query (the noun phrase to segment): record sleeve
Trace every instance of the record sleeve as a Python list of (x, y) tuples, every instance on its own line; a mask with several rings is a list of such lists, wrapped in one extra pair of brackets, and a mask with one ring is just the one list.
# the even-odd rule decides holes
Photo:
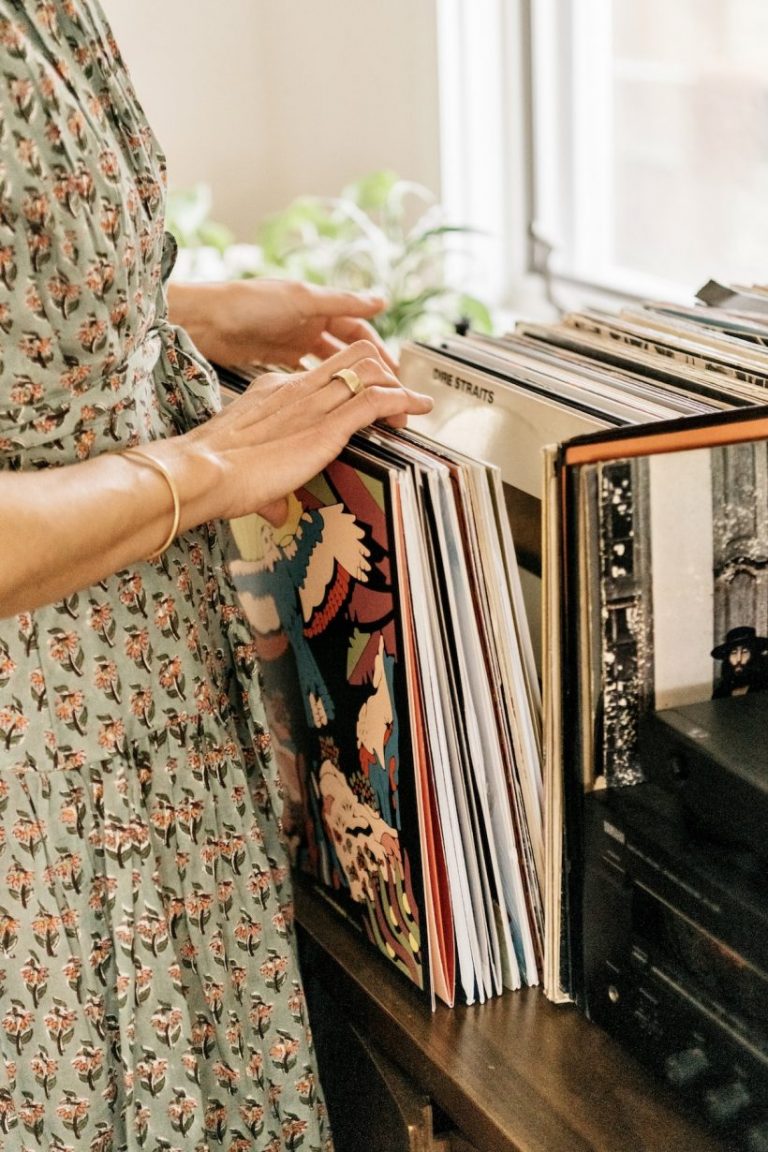
[(397, 554), (398, 478), (395, 471), (348, 448), (325, 471), (292, 496), (288, 521), (275, 530), (257, 516), (232, 524), (240, 555), (232, 561), (232, 574), (251, 627), (264, 681), (265, 699), (282, 762), (286, 802), (286, 831), (295, 837), (299, 867), (316, 878), (318, 889), (417, 987), (430, 994), (422, 831), (418, 790), (419, 740), (407, 682), (408, 600), (402, 588)]

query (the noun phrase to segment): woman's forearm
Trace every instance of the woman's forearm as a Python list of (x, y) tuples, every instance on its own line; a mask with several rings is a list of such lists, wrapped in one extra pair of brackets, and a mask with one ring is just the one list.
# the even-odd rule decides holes
[[(285, 496), (320, 471), (335, 458), (354, 433), (381, 418), (401, 428), (409, 415), (427, 412), (432, 400), (403, 388), (369, 342), (359, 341), (309, 371), (297, 373), (268, 373), (211, 418), (182, 435), (143, 444), (140, 449), (163, 463), (178, 494), (180, 533), (207, 520), (235, 518), (257, 511), (277, 524), (284, 513)], [(166, 477), (134, 457), (114, 452), (77, 464), (26, 472), (0, 471), (0, 538), (5, 542), (0, 574), (0, 616), (7, 616), (55, 601), (149, 556), (164, 545), (174, 521), (174, 501)], [(344, 369), (351, 369), (358, 386), (352, 391), (344, 378)]]
[[(135, 458), (113, 452), (78, 464), (28, 472), (0, 472), (0, 531), (4, 542), (0, 578), (0, 618), (56, 601), (146, 557), (163, 544), (172, 523), (173, 501), (170, 489), (162, 475)], [(218, 478), (216, 459), (180, 437), (141, 448), (163, 461), (172, 474), (180, 501), (180, 532), (207, 519), (211, 508), (210, 493)]]

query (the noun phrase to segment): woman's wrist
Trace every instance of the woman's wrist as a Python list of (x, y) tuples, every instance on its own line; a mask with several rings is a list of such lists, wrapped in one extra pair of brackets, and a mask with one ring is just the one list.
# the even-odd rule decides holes
[(145, 467), (119, 450), (64, 467), (0, 473), (0, 530), (8, 544), (0, 570), (0, 618), (48, 604), (153, 555), (170, 543), (170, 527), (176, 526), (174, 490), (179, 501), (178, 533), (226, 514), (228, 485), (221, 482), (226, 470), (206, 443), (185, 440), (187, 435), (140, 445), (142, 457), (157, 460), (172, 478), (172, 485), (151, 466)]
[(171, 323), (184, 328), (200, 352), (209, 360), (224, 362), (223, 350), (226, 345), (226, 335), (227, 312), (226, 297), (232, 285), (217, 282), (201, 284), (169, 284), (167, 292), (168, 314)]
[(188, 434), (155, 441), (141, 447), (142, 454), (152, 456), (171, 474), (178, 494), (179, 504), (179, 522), (178, 529), (180, 533), (206, 521), (216, 519), (223, 515), (226, 501), (222, 499), (225, 471), (222, 461), (216, 453), (203, 443), (202, 438)]

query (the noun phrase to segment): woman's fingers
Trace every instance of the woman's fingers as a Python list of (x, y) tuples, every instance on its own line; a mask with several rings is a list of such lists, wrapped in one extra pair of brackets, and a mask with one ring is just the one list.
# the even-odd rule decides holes
[(313, 354), (317, 356), (322, 360), (326, 360), (337, 353), (344, 350), (347, 345), (345, 341), (335, 337), (328, 331), (323, 331), (318, 338), (312, 350)]
[(306, 373), (266, 375), (204, 425), (185, 435), (201, 441), (205, 454), (218, 461), (224, 480), (218, 491), (221, 504), (218, 514), (233, 518), (259, 509), (272, 523), (279, 523), (284, 512), (283, 498), (323, 470), (340, 453), (354, 433), (380, 420), (401, 428), (409, 416), (426, 413), (432, 408), (432, 399), (403, 387), (383, 364), (368, 356), (356, 361), (346, 351), (321, 368)]
[(378, 384), (364, 386), (355, 394), (338, 378), (333, 384), (344, 391), (323, 422), (292, 423), (281, 438), (272, 437), (263, 444), (259, 457), (265, 474), (269, 476), (269, 491), (262, 491), (266, 498), (257, 505), (260, 511), (269, 510), (269, 519), (275, 523), (275, 510), (281, 497), (305, 483), (335, 459), (354, 433), (380, 420), (403, 427), (409, 415), (425, 414), (433, 407), (431, 398), (404, 388)]
[(378, 360), (372, 357), (367, 357), (352, 362), (350, 365), (335, 367), (330, 375), (330, 381), (341, 380), (351, 385), (351, 381), (355, 379), (361, 383), (358, 387), (349, 387), (353, 393), (358, 390), (359, 386), (370, 386), (376, 384), (389, 387), (397, 388), (401, 387), (399, 380), (391, 371)]
[(309, 427), (296, 431), (296, 442), (304, 445), (302, 451), (308, 454), (316, 447), (328, 453), (330, 443), (332, 450), (322, 462), (316, 460), (315, 472), (326, 466), (338, 453), (354, 433), (378, 421), (384, 421), (396, 427), (405, 427), (409, 416), (421, 415), (431, 411), (433, 401), (430, 397), (399, 386), (395, 387), (380, 383), (365, 385), (354, 394), (341, 380), (335, 382), (346, 390), (325, 421), (322, 436), (318, 437), (318, 429)]
[(288, 514), (289, 505), (287, 497), (281, 497), (257, 509), (258, 514), (269, 522), (273, 528), (277, 528), (284, 523)]
[(361, 339), (345, 345), (333, 356), (319, 365), (315, 370), (326, 369), (333, 373), (339, 367), (350, 366), (358, 361), (371, 360), (384, 371), (393, 376), (395, 370), (381, 355), (375, 342), (368, 339)]
[(408, 415), (429, 411), (430, 399), (403, 388), (394, 373), (380, 359), (374, 346), (366, 340), (349, 346), (307, 372), (295, 373), (267, 373), (255, 380), (245, 394), (228, 405), (213, 422), (219, 439), (233, 446), (268, 446), (289, 441), (307, 431), (322, 440), (325, 434), (340, 448), (352, 432), (382, 418), (398, 428), (406, 423)]
[(372, 343), (381, 358), (393, 372), (397, 372), (397, 362), (384, 341), (375, 330), (372, 325), (363, 320), (347, 316), (334, 318), (329, 321), (327, 331), (332, 337), (342, 341), (349, 345), (362, 340)]
[(258, 407), (253, 414), (264, 420), (279, 411), (284, 415), (289, 407), (297, 409), (293, 415), (303, 423), (320, 420), (351, 395), (354, 390), (344, 381), (344, 374), (353, 372), (363, 387), (378, 385), (399, 389), (400, 383), (387, 364), (382, 361), (375, 346), (369, 341), (359, 341), (336, 353), (304, 373), (288, 374), (269, 373), (253, 382), (247, 394)]
[(311, 351), (318, 356), (327, 357), (347, 346), (364, 339), (374, 345), (380, 357), (394, 372), (398, 369), (396, 360), (370, 321), (377, 314), (385, 309), (387, 301), (385, 297), (372, 293), (358, 293), (321, 286), (304, 284), (302, 288), (305, 300), (311, 303), (315, 316), (324, 316), (324, 326)]
[(301, 285), (305, 299), (312, 302), (312, 313), (321, 314), (333, 320), (340, 318), (371, 318), (384, 309), (387, 303), (386, 297), (372, 291), (354, 291), (328, 286), (322, 286), (303, 281)]

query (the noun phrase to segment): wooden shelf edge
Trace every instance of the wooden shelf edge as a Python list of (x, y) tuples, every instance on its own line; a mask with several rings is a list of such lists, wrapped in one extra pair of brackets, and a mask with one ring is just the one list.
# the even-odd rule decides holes
[(384, 1055), (400, 1066), (478, 1148), (494, 1152), (671, 1152), (724, 1152), (721, 1144), (678, 1110), (672, 1096), (600, 1029), (588, 1022), (572, 1006), (552, 1006), (537, 988), (510, 993), (481, 1006), (448, 1008), (440, 1004), (433, 1014), (425, 998), (381, 958), (352, 925), (346, 925), (304, 877), (294, 880), (297, 923), (321, 978), (358, 1027), (367, 1029)]

